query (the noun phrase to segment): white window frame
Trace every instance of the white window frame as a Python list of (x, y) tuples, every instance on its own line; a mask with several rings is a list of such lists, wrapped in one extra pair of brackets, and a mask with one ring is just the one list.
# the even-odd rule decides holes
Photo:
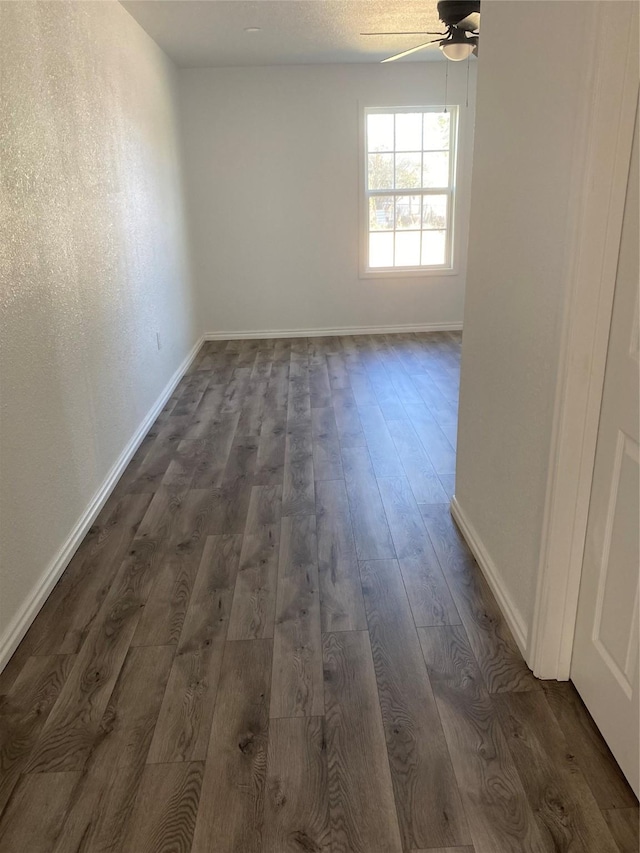
[[(388, 278), (457, 275), (455, 264), (455, 230), (457, 199), (457, 174), (459, 127), (459, 111), (457, 105), (439, 106), (435, 105), (417, 106), (395, 106), (361, 108), (360, 137), (360, 278)], [(450, 115), (449, 186), (440, 188), (409, 188), (402, 190), (368, 190), (368, 165), (367, 116), (376, 113), (442, 112), (446, 110)], [(446, 242), (446, 258), (444, 264), (406, 267), (370, 267), (368, 262), (369, 256), (369, 199), (373, 196), (385, 195), (394, 196), (399, 194), (410, 195), (448, 195)]]

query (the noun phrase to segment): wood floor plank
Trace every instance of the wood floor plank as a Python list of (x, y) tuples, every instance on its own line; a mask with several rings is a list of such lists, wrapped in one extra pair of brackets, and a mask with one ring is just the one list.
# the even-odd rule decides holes
[(172, 647), (139, 647), (131, 650), (102, 720), (100, 738), (88, 760), (54, 849), (56, 853), (75, 853), (80, 849), (96, 851), (106, 850), (121, 851), (127, 824), (133, 809), (148, 750), (173, 656)]
[(374, 471), (378, 478), (404, 476), (404, 469), (401, 462), (390, 434), (385, 420), (378, 406), (370, 406), (366, 407), (359, 407), (359, 413), (362, 426)]
[(289, 374), (289, 392), (287, 413), (283, 494), (283, 515), (308, 515), (315, 511), (312, 428), (308, 357), (305, 350), (301, 355), (294, 355), (293, 350)]
[(207, 441), (200, 439), (183, 439), (179, 443), (161, 481), (161, 485), (178, 488), (183, 487), (188, 487), (191, 483), (201, 462), (204, 450), (207, 446)]
[(311, 405), (309, 379), (309, 367), (306, 359), (292, 360), (289, 367), (289, 388), (287, 404), (287, 426), (288, 430), (305, 427), (310, 429), (311, 419)]
[(604, 810), (603, 814), (612, 835), (617, 844), (620, 853), (636, 853), (640, 848), (640, 833), (639, 828), (640, 822), (639, 818), (638, 807), (633, 808), (611, 809)]
[(264, 379), (269, 380), (273, 364), (273, 345), (268, 348), (262, 348), (266, 345), (263, 343), (258, 351), (252, 370), (251, 379)]
[(248, 435), (259, 436), (266, 405), (266, 394), (268, 386), (268, 380), (264, 379), (257, 379), (252, 376), (248, 384), (244, 402), (241, 408), (236, 432), (240, 435)]
[(288, 365), (291, 357), (291, 339), (285, 338), (287, 339), (276, 339), (274, 344), (273, 357), (274, 365)]
[(222, 414), (219, 410), (222, 403), (225, 385), (209, 385), (196, 411), (193, 415), (188, 426), (183, 432), (183, 441), (207, 440), (214, 437), (226, 426), (230, 424), (235, 428), (239, 419), (239, 413), (232, 413)]
[(331, 406), (323, 408), (313, 408), (311, 413), (312, 421), (312, 434), (313, 468), (315, 481), (325, 480), (342, 479), (343, 475), (339, 437), (333, 409)]
[(133, 480), (127, 488), (128, 492), (155, 492), (165, 474), (166, 470), (174, 455), (178, 445), (183, 438), (191, 420), (191, 415), (172, 416), (161, 426), (156, 438), (138, 469)]
[(453, 847), (443, 848), (431, 848), (423, 850), (417, 850), (415, 849), (409, 852), (412, 853), (474, 853), (474, 849), (473, 846), (466, 846), (462, 847), (458, 847), (452, 848)]
[(464, 630), (461, 626), (418, 628), (420, 640), (468, 820), (476, 853), (548, 853), (552, 849), (545, 843), (528, 802), (509, 750), (508, 745), (480, 673)]
[(460, 624), (460, 618), (439, 565), (420, 512), (406, 477), (377, 479), (382, 500), (416, 625), (423, 626), (443, 624)]
[(288, 417), (285, 451), (285, 457), (283, 491), (283, 515), (308, 515), (315, 512), (315, 498), (313, 452), (313, 444), (310, 417), (309, 413), (309, 424), (304, 426), (291, 426)]
[(30, 657), (10, 690), (0, 703), (0, 815), (6, 805), (17, 783), (46, 720), (61, 691), (76, 659), (73, 655)]
[(408, 482), (404, 476), (390, 478), (378, 478), (378, 485), (382, 502), (391, 533), (396, 553), (399, 558), (412, 557), (420, 557), (432, 551), (431, 543), (420, 511), (416, 503)]
[(349, 381), (356, 404), (359, 408), (373, 406), (377, 408), (377, 399), (372, 385), (366, 373), (355, 373), (349, 369)]
[(331, 353), (327, 353), (326, 359), (331, 387), (333, 391), (337, 390), (350, 389), (350, 384), (349, 375), (347, 370), (345, 358), (343, 352), (335, 352)]
[(203, 774), (204, 764), (196, 762), (153, 765), (146, 766), (143, 772), (134, 809), (128, 824), (122, 850), (138, 853), (190, 853)]
[[(201, 439), (197, 447), (197, 454), (191, 484), (193, 488), (211, 488), (221, 486), (233, 444), (239, 418), (239, 413), (217, 416), (213, 419), (207, 417), (207, 413), (203, 412), (202, 418), (204, 422), (210, 425), (208, 433)], [(181, 453), (182, 441), (178, 448), (178, 453)]]
[(286, 441), (286, 409), (275, 409), (265, 414), (262, 424), (259, 441), (255, 471), (253, 481), (255, 485), (269, 485), (284, 484), (284, 472)]
[(600, 809), (610, 809), (636, 807), (638, 802), (635, 797), (575, 688), (571, 682), (543, 681), (542, 686), (548, 702), (562, 729), (570, 750), (576, 757), (579, 766), (592, 790)]
[(238, 367), (249, 367), (253, 370), (260, 345), (259, 339), (245, 339), (239, 343), (239, 353), (237, 363)]
[(409, 414), (408, 406), (423, 406), (423, 400), (415, 386), (413, 380), (405, 371), (399, 363), (394, 365), (393, 359), (387, 363), (387, 369), (393, 386), (402, 402), (405, 413)]
[(190, 375), (183, 392), (180, 396), (175, 407), (172, 411), (172, 415), (178, 416), (191, 415), (195, 412), (207, 388), (209, 381), (208, 375), (197, 372)]
[(360, 447), (342, 447), (343, 467), (358, 560), (377, 559), (388, 559), (396, 556), (394, 547), (380, 495), (377, 482), (367, 449)]
[[(132, 641), (132, 645), (156, 645), (177, 644), (191, 592), (204, 546), (212, 509), (211, 490), (190, 489), (181, 497), (180, 504), (173, 514), (169, 535), (157, 541), (161, 559)], [(143, 536), (147, 528), (141, 525)]]
[(274, 350), (274, 360), (269, 380), (266, 396), (265, 405), (267, 410), (271, 411), (283, 409), (286, 411), (288, 406), (289, 380), (289, 354), (287, 354), (286, 361), (281, 363), (276, 360), (276, 353)]
[(443, 486), (410, 421), (406, 419), (388, 421), (387, 426), (393, 440), (404, 470), (405, 475), (408, 479), (417, 503), (447, 503), (447, 498)]
[(178, 535), (176, 531), (179, 526), (182, 506), (189, 491), (188, 487), (177, 488), (168, 486), (160, 486), (155, 493), (143, 518), (136, 532), (136, 539), (143, 541), (178, 541)]
[(460, 617), (465, 628), (489, 692), (527, 691), (540, 689), (540, 684), (526, 665), (491, 591), (467, 546), (454, 524), (447, 506), (437, 505), (419, 505), (425, 524)]
[(316, 483), (316, 509), (321, 622), (323, 632), (359, 630), (366, 630), (367, 626), (354, 539), (351, 525), (348, 501), (344, 482), (340, 480), (320, 482)]
[(220, 411), (223, 413), (240, 412), (247, 396), (250, 387), (252, 367), (248, 366), (234, 368), (232, 379), (227, 385), (225, 389), (222, 405)]
[(101, 721), (124, 662), (152, 582), (156, 553), (154, 543), (143, 543), (132, 546), (129, 556), (123, 563), (91, 630), (77, 656), (73, 667), (44, 726), (27, 767), (28, 772), (58, 772), (82, 769), (100, 733)]
[(427, 373), (412, 375), (413, 382), (417, 389), (423, 402), (428, 409), (432, 419), (439, 423), (450, 423), (456, 421), (456, 412), (455, 408), (442, 394)]
[(392, 420), (405, 419), (407, 416), (401, 400), (385, 370), (384, 376), (372, 378), (371, 381), (377, 403), (386, 421)]
[(552, 713), (543, 692), (500, 694), (493, 697), (493, 703), (506, 736), (510, 750), (533, 812), (548, 848), (555, 851), (596, 850), (600, 853), (619, 853), (609, 829)]
[(191, 853), (261, 853), (267, 757), (269, 695), (272, 655), (272, 640), (227, 643), (226, 647), (207, 756)]
[(393, 790), (385, 747), (385, 741), (369, 638), (367, 632), (343, 632), (324, 635), (326, 729), (332, 850), (336, 853), (403, 853), (395, 808)]
[(461, 620), (434, 552), (426, 549), (420, 556), (402, 558), (398, 560), (416, 626), (423, 627), (461, 624)]
[(228, 640), (256, 639), (273, 636), (275, 614), (277, 576), (280, 536), (280, 521), (282, 509), (282, 486), (254, 486), (251, 493), (251, 499), (243, 542), (228, 631)]
[(148, 756), (147, 763), (157, 763), (183, 761), (201, 761), (205, 759), (239, 562), (242, 537), (238, 535), (221, 535), (208, 537), (187, 611)]
[(321, 716), (324, 712), (322, 654), (316, 528), (316, 516), (283, 517), (281, 526), (276, 615), (274, 638), (270, 717)]
[(420, 440), (425, 451), (437, 473), (455, 471), (455, 452), (427, 407), (423, 404), (405, 404), (405, 409), (414, 429)]
[(372, 651), (401, 835), (405, 848), (464, 845), (470, 843), (471, 839), (435, 701), (424, 664), (420, 646), (397, 560), (364, 562), (360, 566)]
[(77, 772), (63, 772), (59, 773), (34, 774), (23, 776), (17, 789), (0, 820), (0, 853), (52, 853), (56, 839), (60, 833), (65, 814), (81, 774)]
[(323, 357), (321, 360), (311, 363), (309, 367), (309, 378), (310, 400), (311, 408), (325, 408), (331, 405), (331, 387), (326, 359)]
[(269, 724), (269, 737), (266, 790), (264, 812), (264, 838), (261, 853), (332, 853), (329, 820), (326, 743), (323, 717), (272, 719)]
[(366, 441), (353, 393), (350, 388), (338, 389), (333, 388), (332, 393), (332, 402), (341, 448), (354, 447), (366, 447)]
[(162, 561), (132, 640), (132, 645), (158, 645), (177, 644), (181, 630), (197, 569), (198, 561), (196, 555), (190, 559), (173, 559), (169, 556)]
[(238, 534), (243, 532), (245, 527), (257, 461), (258, 447), (258, 438), (254, 436), (240, 436), (236, 434), (226, 464), (221, 486), (212, 493), (212, 507), (210, 512), (206, 531), (209, 535), (220, 534)]
[(209, 382), (191, 423), (185, 433), (185, 438), (199, 438), (203, 437), (200, 433), (204, 431), (206, 435), (207, 430), (208, 416), (224, 417), (219, 413), (224, 399), (224, 390), (227, 386), (225, 382), (215, 383), (213, 373), (209, 372)]

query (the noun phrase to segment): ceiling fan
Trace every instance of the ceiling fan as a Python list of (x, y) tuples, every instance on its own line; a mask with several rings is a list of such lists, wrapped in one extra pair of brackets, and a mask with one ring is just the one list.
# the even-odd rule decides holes
[(364, 36), (397, 35), (436, 35), (442, 38), (423, 43), (382, 60), (383, 63), (394, 61), (421, 50), (428, 49), (435, 45), (439, 46), (445, 56), (450, 60), (457, 61), (467, 59), (473, 52), (476, 56), (478, 52), (480, 17), (480, 0), (440, 0), (437, 4), (438, 15), (446, 29), (444, 33), (427, 32), (365, 33), (360, 34)]

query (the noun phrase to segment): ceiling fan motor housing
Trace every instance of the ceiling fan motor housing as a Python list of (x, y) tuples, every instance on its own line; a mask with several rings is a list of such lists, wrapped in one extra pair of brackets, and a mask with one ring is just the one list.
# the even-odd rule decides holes
[(470, 15), (480, 12), (480, 0), (440, 0), (437, 4), (437, 9), (440, 20), (448, 27), (454, 27)]

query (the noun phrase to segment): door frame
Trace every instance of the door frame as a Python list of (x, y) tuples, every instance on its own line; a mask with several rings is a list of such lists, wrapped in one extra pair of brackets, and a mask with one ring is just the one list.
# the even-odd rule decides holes
[(566, 283), (558, 377), (554, 405), (551, 445), (536, 593), (531, 631), (526, 658), (536, 676), (546, 679), (569, 679), (589, 506), (623, 216), (638, 95), (638, 59), (637, 50), (638, 10), (635, 3), (593, 3), (585, 54), (586, 95), (578, 121), (582, 146), (577, 152), (573, 171), (569, 226), (564, 276)]

